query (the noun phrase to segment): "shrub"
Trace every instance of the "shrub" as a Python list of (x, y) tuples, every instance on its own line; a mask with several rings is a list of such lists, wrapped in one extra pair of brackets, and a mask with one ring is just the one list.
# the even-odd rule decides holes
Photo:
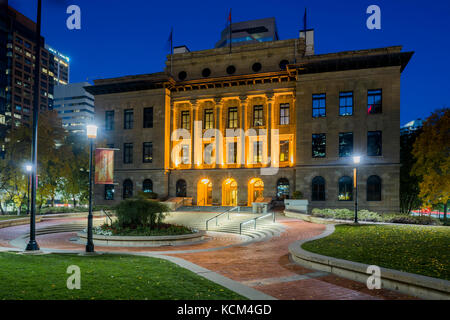
[(135, 198), (142, 199), (156, 199), (158, 198), (158, 194), (154, 192), (147, 192), (139, 191), (137, 197)]
[(303, 195), (301, 191), (294, 191), (293, 194), (293, 199), (303, 199)]
[(386, 222), (394, 223), (407, 224), (430, 225), (439, 225), (441, 224), (439, 220), (429, 216), (415, 216), (403, 214), (394, 214), (392, 215), (388, 215), (384, 217), (383, 216), (383, 221)]
[[(346, 220), (354, 220), (354, 211), (349, 209), (320, 209), (316, 208), (312, 210), (312, 215), (317, 217), (337, 219)], [(358, 213), (358, 219), (364, 221), (382, 221), (382, 217), (378, 213), (365, 210), (359, 210)]]
[(170, 211), (168, 207), (160, 202), (141, 199), (128, 199), (123, 201), (118, 205), (116, 207), (117, 222), (120, 227), (123, 228), (150, 227), (150, 229), (154, 228), (163, 221), (165, 214)]

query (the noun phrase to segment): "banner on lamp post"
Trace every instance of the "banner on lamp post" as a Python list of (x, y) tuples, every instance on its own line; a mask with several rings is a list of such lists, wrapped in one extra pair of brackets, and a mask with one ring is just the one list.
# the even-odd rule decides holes
[(99, 148), (95, 150), (95, 184), (113, 184), (114, 159), (114, 149), (109, 149)]

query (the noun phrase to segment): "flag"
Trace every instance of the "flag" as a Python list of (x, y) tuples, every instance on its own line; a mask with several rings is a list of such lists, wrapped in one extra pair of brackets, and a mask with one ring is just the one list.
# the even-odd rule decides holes
[(114, 157), (114, 149), (108, 149), (100, 148), (95, 150), (95, 184), (113, 184)]
[(305, 34), (306, 36), (307, 24), (307, 9), (305, 8), (304, 16), (303, 21)]
[(173, 54), (173, 28), (172, 26), (171, 31), (169, 37), (167, 41), (167, 48), (169, 52), (170, 50), (170, 54)]

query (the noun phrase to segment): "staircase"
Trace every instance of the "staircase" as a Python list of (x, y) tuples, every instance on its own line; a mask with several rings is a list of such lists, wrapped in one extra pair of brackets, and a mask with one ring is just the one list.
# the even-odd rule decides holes
[[(36, 236), (56, 233), (73, 232), (78, 232), (82, 231), (87, 228), (87, 221), (88, 220), (84, 221), (68, 223), (53, 225), (41, 228), (36, 229)], [(93, 226), (97, 226), (101, 225), (105, 222), (104, 219), (94, 219), (93, 222)], [(29, 232), (24, 235), (25, 237), (29, 237)]]

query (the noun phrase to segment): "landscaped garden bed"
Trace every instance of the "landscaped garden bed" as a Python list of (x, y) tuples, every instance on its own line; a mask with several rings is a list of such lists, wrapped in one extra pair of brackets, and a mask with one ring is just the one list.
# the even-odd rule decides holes
[[(35, 300), (73, 299), (94, 300), (104, 299), (113, 300), (123, 299), (128, 300), (195, 300), (214, 299), (229, 300), (244, 299), (243, 297), (194, 273), (166, 260), (145, 257), (118, 255), (104, 255), (92, 257), (62, 254), (40, 255), (20, 255), (12, 253), (0, 253), (0, 300), (30, 299)], [(69, 290), (66, 285), (68, 277), (67, 268), (72, 265), (80, 267), (81, 277), (81, 290)]]
[(443, 279), (450, 280), (450, 229), (446, 227), (435, 227), (400, 225), (336, 225), (334, 233), (324, 238), (308, 242), (301, 246), (304, 250), (323, 255), (391, 269)]
[[(361, 221), (378, 222), (393, 223), (406, 224), (429, 225), (442, 225), (442, 222), (438, 219), (428, 216), (416, 216), (404, 214), (378, 214), (378, 213), (366, 210), (359, 210), (358, 213), (358, 220)], [(352, 221), (354, 220), (354, 211), (347, 209), (320, 209), (316, 208), (311, 211), (311, 216), (321, 218), (328, 219), (332, 219)]]

